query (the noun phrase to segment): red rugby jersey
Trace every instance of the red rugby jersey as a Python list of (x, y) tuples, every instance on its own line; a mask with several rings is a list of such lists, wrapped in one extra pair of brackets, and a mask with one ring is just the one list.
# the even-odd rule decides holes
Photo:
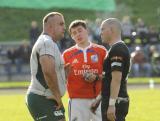
[(63, 56), (65, 63), (65, 64), (70, 63), (72, 67), (71, 71), (68, 76), (67, 81), (67, 87), (68, 93), (70, 98), (95, 98), (99, 93), (101, 89), (101, 80), (91, 83), (86, 82), (84, 79), (83, 74), (87, 71), (95, 73), (102, 74), (103, 68), (103, 63), (104, 59), (107, 54), (105, 47), (92, 43), (90, 43), (90, 44), (87, 48), (83, 49), (79, 47), (76, 45), (64, 51)]

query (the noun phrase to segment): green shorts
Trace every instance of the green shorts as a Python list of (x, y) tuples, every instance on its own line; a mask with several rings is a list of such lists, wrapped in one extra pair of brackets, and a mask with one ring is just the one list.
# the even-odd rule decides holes
[(26, 98), (27, 108), (28, 106), (29, 111), (34, 119), (36, 121), (59, 121), (63, 119), (65, 119), (65, 112), (64, 107), (60, 108), (62, 109), (56, 110), (56, 106), (57, 104), (55, 100), (46, 99), (46, 97), (44, 96), (38, 95), (33, 93), (29, 93)]

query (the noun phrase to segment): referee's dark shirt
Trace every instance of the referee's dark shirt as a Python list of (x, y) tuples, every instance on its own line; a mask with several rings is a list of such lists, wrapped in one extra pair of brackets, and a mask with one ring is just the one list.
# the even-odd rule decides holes
[(105, 98), (109, 98), (110, 96), (110, 86), (112, 77), (111, 73), (113, 72), (111, 71), (121, 71), (122, 73), (122, 77), (121, 82), (120, 89), (118, 97), (128, 97), (127, 88), (127, 81), (128, 75), (130, 68), (130, 54), (128, 48), (125, 44), (124, 42), (120, 41), (112, 45), (112, 46), (109, 51), (108, 54), (107, 58), (104, 61), (103, 69), (104, 75), (103, 81), (102, 84), (102, 97)]

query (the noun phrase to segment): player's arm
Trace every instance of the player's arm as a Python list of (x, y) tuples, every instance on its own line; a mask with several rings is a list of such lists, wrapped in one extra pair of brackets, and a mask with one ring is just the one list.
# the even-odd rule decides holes
[(44, 76), (44, 77), (49, 88), (52, 92), (54, 95), (54, 97), (48, 97), (50, 98), (54, 98), (57, 102), (58, 103), (58, 107), (56, 108), (60, 108), (62, 105), (61, 97), (59, 88), (58, 83), (57, 77), (55, 69), (55, 61), (53, 56), (47, 55), (44, 55), (40, 56), (40, 62)]
[(101, 91), (98, 96), (96, 98), (91, 105), (90, 109), (92, 113), (96, 114), (96, 111), (100, 103), (102, 98), (101, 93)]
[(65, 72), (66, 79), (71, 71), (72, 67), (70, 63), (66, 63), (64, 66)]
[[(112, 77), (110, 87), (110, 99), (113, 100), (111, 99), (115, 100), (113, 101), (114, 103), (117, 98), (119, 93), (121, 82), (122, 76), (122, 72), (124, 64), (123, 64), (125, 60), (124, 61), (125, 55), (123, 49), (124, 48), (120, 48), (116, 47), (118, 48), (113, 48), (110, 55), (111, 69), (111, 73)], [(112, 105), (112, 100), (111, 102), (110, 100), (111, 104), (109, 105)]]
[(67, 58), (67, 56), (65, 52), (62, 54), (62, 55), (65, 65), (64, 66), (65, 74), (66, 78), (67, 78), (72, 69), (72, 67)]
[(113, 120), (115, 120), (116, 116), (115, 115), (115, 106), (116, 100), (118, 96), (121, 82), (122, 74), (122, 72), (118, 71), (112, 71), (112, 77), (110, 89), (110, 93), (109, 106), (107, 113), (107, 115), (108, 119)]
[(122, 49), (120, 48), (113, 48), (111, 51), (110, 57), (111, 65), (111, 72), (112, 70), (111, 74), (112, 76), (110, 87), (110, 93), (109, 106), (107, 111), (107, 115), (108, 119), (113, 120), (115, 120), (116, 116), (115, 115), (115, 106), (116, 100), (118, 97), (119, 92), (121, 83), (122, 75), (123, 66), (124, 56), (125, 58), (124, 52), (122, 47)]
[(112, 99), (116, 100), (118, 96), (121, 82), (122, 74), (122, 72), (118, 71), (112, 71), (112, 77), (110, 91), (110, 99)]

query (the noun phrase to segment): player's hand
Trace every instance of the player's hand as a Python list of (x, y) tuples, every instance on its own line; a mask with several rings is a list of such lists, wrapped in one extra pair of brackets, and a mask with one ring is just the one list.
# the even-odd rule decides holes
[(92, 113), (96, 114), (96, 111), (99, 105), (101, 100), (97, 100), (97, 98), (91, 105), (90, 109)]
[(48, 99), (55, 100), (57, 104), (56, 109), (57, 110), (59, 110), (62, 106), (63, 108), (63, 104), (61, 98), (62, 97), (50, 96), (46, 98)]
[(83, 76), (85, 80), (85, 81), (91, 83), (95, 81), (96, 80), (96, 76), (98, 75), (95, 74), (90, 72), (86, 72), (86, 74), (85, 72)]
[(107, 119), (110, 121), (115, 121), (116, 118), (115, 113), (115, 106), (109, 106), (107, 112)]

